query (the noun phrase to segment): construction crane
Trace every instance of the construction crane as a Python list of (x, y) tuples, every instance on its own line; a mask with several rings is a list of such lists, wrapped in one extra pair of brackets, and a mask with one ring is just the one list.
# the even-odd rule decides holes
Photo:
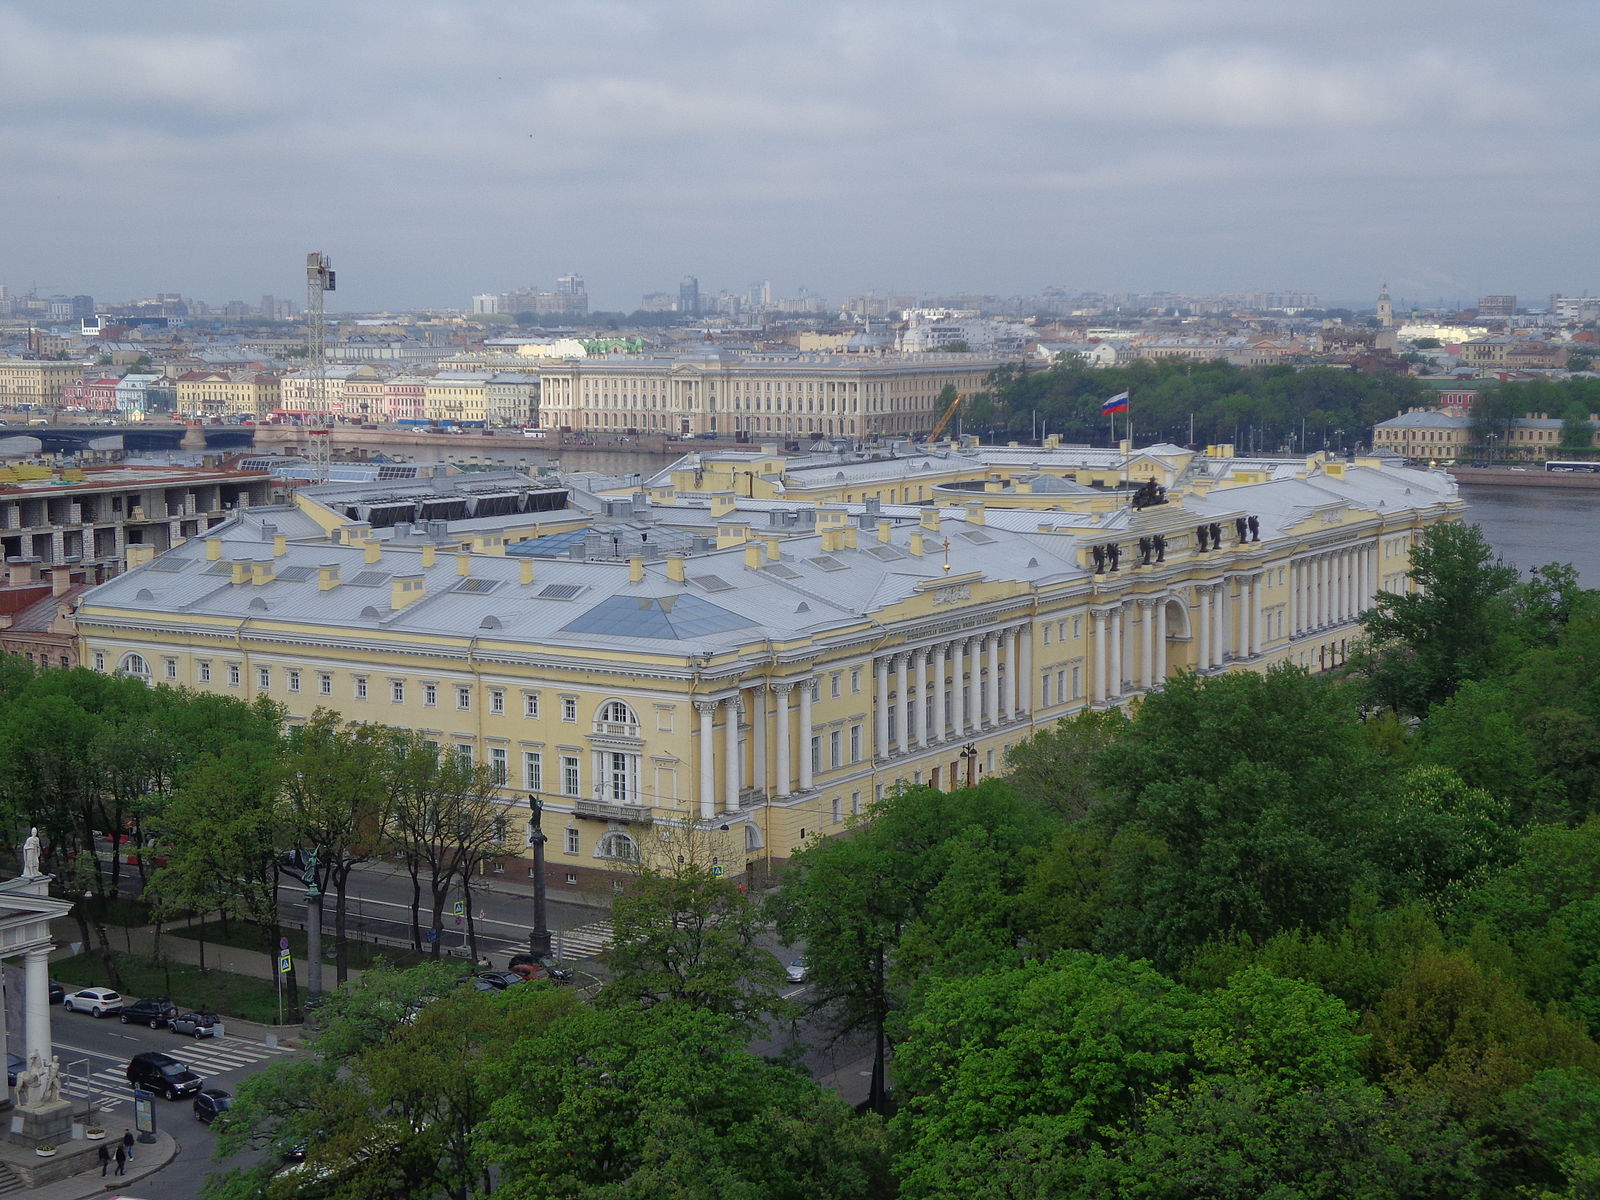
[(966, 393), (958, 393), (953, 400), (936, 421), (931, 431), (923, 441), (930, 443), (937, 441), (955, 417), (966, 397)]
[[(327, 255), (317, 252), (306, 254), (306, 271), (308, 290), (308, 374), (310, 408), (315, 419), (323, 423), (330, 419), (327, 391), (326, 333), (325, 328), (325, 292), (335, 290), (336, 274)], [(309, 440), (308, 473), (314, 482), (327, 482), (331, 458), (330, 429), (320, 428), (312, 431)]]

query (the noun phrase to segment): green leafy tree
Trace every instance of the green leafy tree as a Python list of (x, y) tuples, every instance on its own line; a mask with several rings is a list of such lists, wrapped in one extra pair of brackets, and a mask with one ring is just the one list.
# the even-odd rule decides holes
[(1414, 589), (1405, 593), (1379, 591), (1375, 605), (1360, 618), (1371, 647), (1360, 661), (1374, 700), (1403, 712), (1422, 714), (1451, 696), (1462, 683), (1486, 676), (1494, 662), (1494, 649), (1505, 610), (1504, 595), (1518, 579), (1515, 569), (1499, 565), (1480, 529), (1475, 525), (1439, 524), (1425, 530), (1412, 553), (1412, 565), (1407, 575)]
[(613, 944), (606, 961), (612, 979), (598, 997), (601, 1004), (652, 1008), (665, 1003), (685, 1003), (733, 1018), (746, 1026), (762, 1026), (768, 1014), (783, 1007), (777, 992), (784, 976), (778, 960), (759, 943), (767, 927), (759, 905), (741, 885), (720, 875), (708, 862), (690, 861), (680, 866), (644, 867), (612, 901)]
[(841, 1100), (790, 1068), (766, 1062), (746, 1050), (747, 1027), (729, 1017), (670, 1002), (649, 1010), (569, 1005), (558, 1019), (532, 1024), (505, 1048), (489, 1072), (490, 1084), (499, 1094), (477, 1135), (484, 1155), (499, 1166), (498, 1194), (514, 1200), (578, 1197), (784, 1197), (796, 1200), (875, 1200), (890, 1193), (883, 1128), (876, 1118), (858, 1118)]
[(1097, 770), (1100, 754), (1125, 734), (1129, 718), (1120, 708), (1101, 712), (1087, 711), (1042, 729), (1010, 748), (1006, 753), (1007, 783), (1017, 794), (1072, 822), (1083, 817), (1105, 799), (1107, 794)]

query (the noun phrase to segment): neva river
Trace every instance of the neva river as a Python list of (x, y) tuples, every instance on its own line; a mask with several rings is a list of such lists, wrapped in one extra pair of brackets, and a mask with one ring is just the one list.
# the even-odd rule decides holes
[(1478, 524), (1503, 560), (1526, 574), (1531, 568), (1554, 562), (1571, 563), (1577, 570), (1583, 586), (1600, 589), (1600, 489), (1470, 486), (1460, 488), (1460, 496), (1467, 502), (1466, 519)]

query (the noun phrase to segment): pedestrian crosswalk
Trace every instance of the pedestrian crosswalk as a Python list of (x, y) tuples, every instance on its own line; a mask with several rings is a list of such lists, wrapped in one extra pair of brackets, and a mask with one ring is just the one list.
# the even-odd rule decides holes
[(600, 954), (610, 946), (613, 938), (612, 922), (608, 919), (602, 919), (568, 930), (555, 932), (552, 937), (556, 960), (589, 958)]
[[(218, 1039), (183, 1041), (176, 1039), (173, 1047), (167, 1051), (204, 1080), (241, 1068), (262, 1063), (288, 1052), (285, 1048), (268, 1046), (239, 1038), (225, 1037)], [(62, 1074), (62, 1093), (64, 1098), (73, 1101), (89, 1101), (100, 1112), (131, 1104), (131, 1091), (124, 1064), (114, 1064), (108, 1068), (85, 1075), (68, 1069)]]

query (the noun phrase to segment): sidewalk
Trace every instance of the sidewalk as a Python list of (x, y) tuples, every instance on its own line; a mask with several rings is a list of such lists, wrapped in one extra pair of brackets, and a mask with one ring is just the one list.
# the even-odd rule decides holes
[[(80, 1200), (120, 1193), (136, 1196), (141, 1193), (135, 1182), (164, 1168), (177, 1156), (179, 1146), (168, 1133), (157, 1131), (154, 1143), (138, 1145), (135, 1150), (135, 1158), (122, 1176), (100, 1175), (97, 1160), (91, 1160), (88, 1169), (70, 1177), (17, 1193), (31, 1200)], [(152, 1198), (160, 1196), (164, 1188), (154, 1186), (144, 1192)]]

